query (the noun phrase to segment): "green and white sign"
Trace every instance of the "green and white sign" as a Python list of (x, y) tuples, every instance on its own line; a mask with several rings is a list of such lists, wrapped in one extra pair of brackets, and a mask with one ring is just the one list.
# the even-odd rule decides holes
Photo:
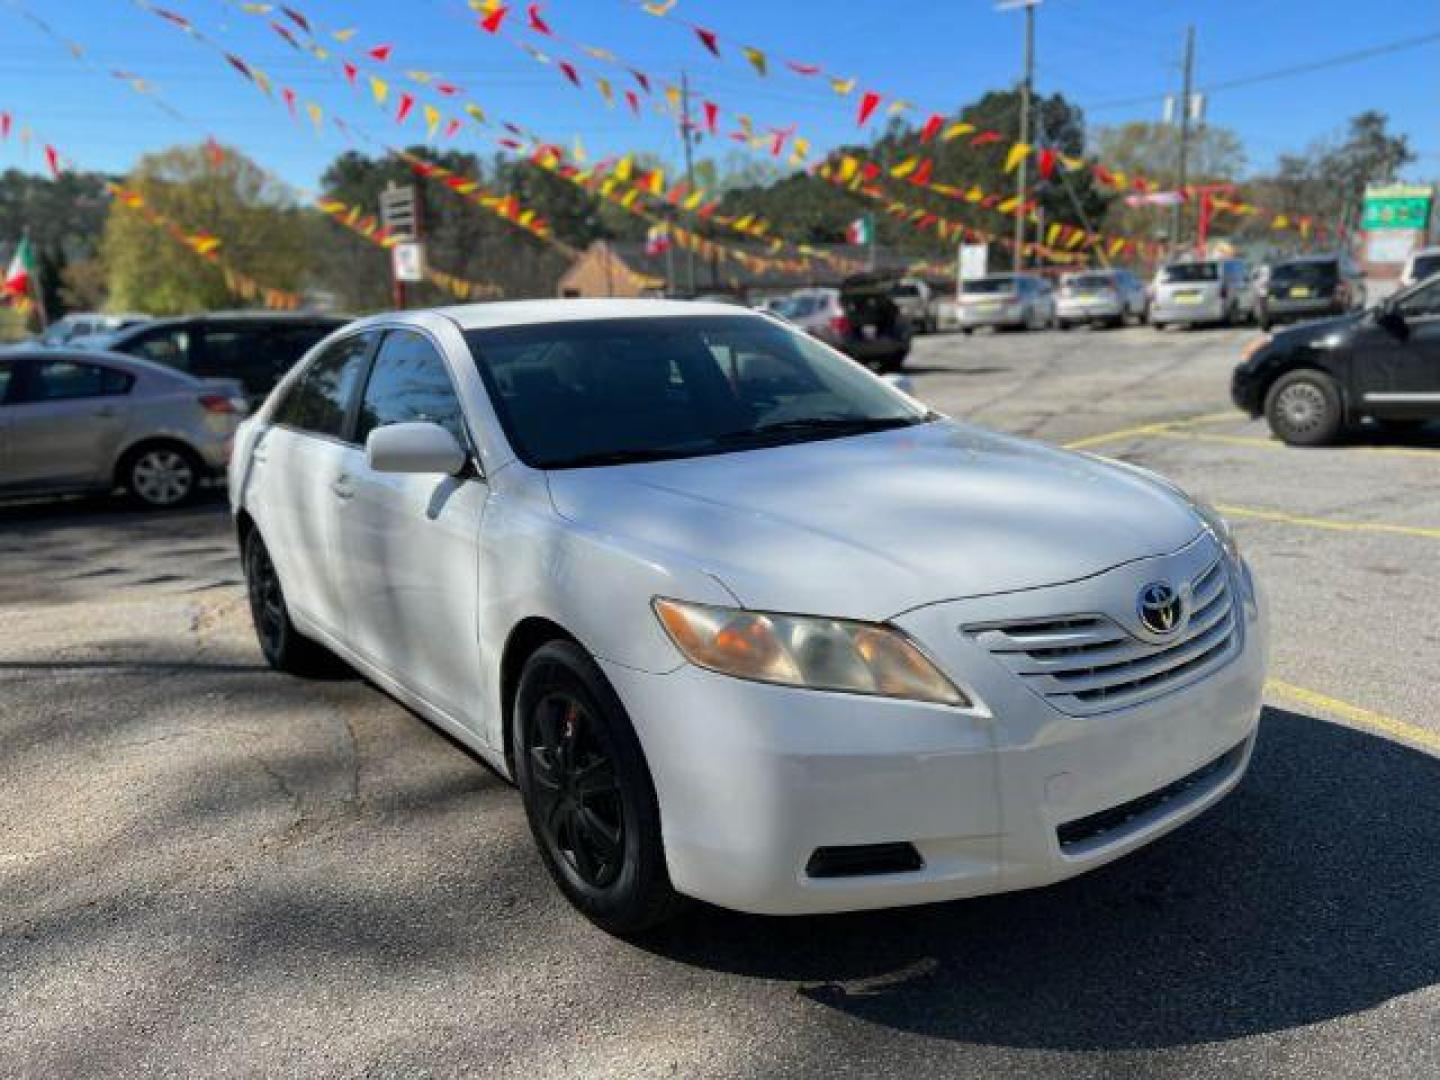
[(1364, 230), (1410, 230), (1423, 231), (1428, 227), (1435, 188), (1428, 186), (1395, 184), (1384, 186), (1371, 186), (1366, 189), (1361, 225)]

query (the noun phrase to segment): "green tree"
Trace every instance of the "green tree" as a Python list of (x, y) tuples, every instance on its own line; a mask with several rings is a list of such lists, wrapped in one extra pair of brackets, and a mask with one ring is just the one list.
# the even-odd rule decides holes
[[(1169, 189), (1179, 180), (1179, 129), (1176, 125), (1146, 122), (1132, 122), (1095, 131), (1096, 158), (1108, 169), (1143, 176)], [(1187, 156), (1186, 185), (1199, 185), (1237, 182), (1246, 170), (1246, 156), (1242, 142), (1234, 132), (1224, 127), (1205, 126), (1192, 130)], [(1106, 220), (1108, 229), (1120, 234), (1147, 237), (1168, 236), (1171, 226), (1171, 208), (1162, 206), (1127, 206), (1122, 198), (1113, 200)], [(1191, 209), (1188, 224), (1193, 229), (1195, 213)]]
[[(149, 206), (189, 233), (207, 232), (222, 240), (218, 252), (227, 264), (268, 287), (296, 291), (306, 284), (309, 249), (303, 213), (283, 188), (236, 150), (226, 148), (218, 160), (203, 146), (173, 148), (144, 156), (123, 184), (141, 195)], [(151, 223), (140, 211), (118, 204), (112, 205), (105, 228), (102, 251), (112, 307), (166, 314), (240, 306), (249, 302), (228, 287), (221, 269)]]

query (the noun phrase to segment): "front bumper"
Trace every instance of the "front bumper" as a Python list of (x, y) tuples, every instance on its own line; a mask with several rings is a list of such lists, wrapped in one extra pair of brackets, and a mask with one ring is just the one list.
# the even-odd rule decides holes
[[(958, 630), (1010, 599), (993, 597), (934, 605), (895, 619), (985, 708), (976, 712), (890, 699), (789, 689), (719, 676), (688, 665), (662, 676), (601, 664), (631, 713), (657, 788), (669, 875), (679, 891), (733, 909), (774, 915), (893, 907), (1055, 883), (1120, 857), (1197, 816), (1236, 786), (1248, 763), (1259, 713), (1267, 656), (1264, 614), (1245, 573), (1235, 573), (1242, 639), (1234, 657), (1202, 680), (1134, 707), (1082, 718), (1063, 714)], [(1024, 608), (1050, 604), (1056, 611), (1095, 610), (1087, 600), (1112, 589), (1133, 601), (1138, 585), (1162, 572), (1163, 559), (1138, 561), (1078, 583), (1014, 595)], [(818, 848), (910, 843), (924, 861), (920, 869), (847, 877), (813, 877), (805, 869)], [(1107, 824), (1118, 807), (1126, 817), (1121, 825)]]

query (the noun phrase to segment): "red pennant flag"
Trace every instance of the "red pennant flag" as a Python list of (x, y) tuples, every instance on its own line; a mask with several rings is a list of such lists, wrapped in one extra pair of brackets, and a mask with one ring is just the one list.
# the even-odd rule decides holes
[(459, 119), (451, 118), (446, 125), (444, 132), (444, 137), (448, 139), (454, 138), (461, 128), (461, 123)]
[(1038, 162), (1039, 175), (1045, 180), (1049, 180), (1055, 171), (1057, 156), (1053, 149), (1045, 148), (1040, 151)]
[(697, 26), (693, 28), (696, 35), (707, 50), (715, 57), (719, 59), (718, 40), (716, 35), (713, 31)]
[(624, 93), (625, 98), (633, 113), (637, 116), (640, 114), (640, 103), (637, 94), (631, 90), (626, 90)]
[(562, 72), (569, 81), (577, 87), (581, 86), (579, 75), (575, 67), (567, 61), (561, 60), (557, 62)]
[(268, 25), (293, 48), (299, 50), (301, 46), (289, 29), (280, 23), (272, 22)]
[(230, 53), (226, 53), (225, 57), (232, 67), (248, 79), (253, 81), (253, 77), (247, 64), (238, 57)]
[(293, 8), (281, 5), (281, 10), (297, 25), (307, 33), (311, 33), (311, 28), (306, 18), (299, 12)]
[(13, 121), (11, 113), (7, 112), (0, 112), (0, 137), (8, 138), (11, 131)]
[(873, 162), (865, 162), (862, 168), (862, 174), (867, 181), (873, 181), (880, 175), (881, 169), (879, 165)]
[(492, 34), (497, 34), (503, 21), (510, 9), (502, 4), (490, 11), (480, 22), (481, 28)]
[(923, 159), (910, 178), (910, 182), (917, 186), (924, 186), (930, 183), (933, 172), (933, 159)]
[(771, 151), (772, 155), (777, 157), (781, 155), (784, 145), (788, 138), (790, 133), (782, 130), (772, 130), (772, 138)]
[(208, 159), (212, 169), (217, 169), (223, 164), (224, 158), (224, 151), (215, 138), (212, 136), (207, 139), (205, 146)]
[(367, 51), (367, 55), (372, 59), (378, 62), (384, 63), (389, 61), (393, 49), (393, 45), (385, 44), (373, 48)]
[(348, 82), (353, 86), (356, 82), (358, 71), (357, 67), (352, 63), (348, 61), (343, 61), (342, 64), (344, 72)]
[(403, 123), (407, 118), (413, 108), (415, 101), (414, 97), (408, 92), (402, 92), (399, 101), (396, 117), (397, 123)]
[(941, 114), (934, 114), (929, 117), (924, 126), (921, 133), (921, 141), (927, 143), (935, 138), (939, 133), (945, 121), (945, 117)]
[(819, 74), (822, 69), (817, 65), (803, 63), (795, 61), (786, 61), (786, 66), (795, 73), (805, 76), (813, 76)]
[(527, 11), (528, 20), (531, 31), (548, 36), (553, 36), (552, 31), (541, 15), (539, 4), (530, 4)]
[(719, 107), (716, 103), (709, 101), (703, 101), (702, 107), (704, 113), (706, 129), (713, 135), (718, 134), (718, 123)]
[(971, 146), (976, 147), (1000, 141), (1002, 141), (1002, 137), (998, 132), (992, 131), (985, 131), (976, 135), (971, 141)]
[(152, 7), (151, 10), (161, 17), (187, 30), (193, 30), (192, 24), (184, 17), (176, 13), (163, 8), (156, 7)]
[(518, 150), (522, 147), (518, 141), (510, 139), (500, 139), (498, 141), (500, 145), (508, 149), (514, 150)]
[(872, 116), (881, 101), (881, 96), (873, 91), (866, 91), (863, 96), (858, 110), (857, 125), (864, 126)]
[(1101, 165), (1097, 164), (1092, 167), (1092, 173), (1099, 182), (1108, 186), (1112, 186), (1114, 182), (1114, 176), (1108, 169)]
[(282, 87), (281, 91), (282, 96), (293, 119), (296, 115), (296, 96), (294, 91), (287, 87)]
[(440, 81), (435, 84), (436, 91), (447, 97), (454, 96), (461, 92), (461, 88), (454, 84), (444, 81)]
[(45, 157), (48, 166), (52, 176), (58, 178), (62, 170), (59, 155), (55, 148), (47, 144), (44, 149)]

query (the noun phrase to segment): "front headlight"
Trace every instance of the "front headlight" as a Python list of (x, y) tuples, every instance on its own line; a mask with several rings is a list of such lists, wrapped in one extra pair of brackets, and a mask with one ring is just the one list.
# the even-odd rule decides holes
[(656, 597), (652, 606), (668, 635), (685, 657), (700, 667), (735, 677), (796, 687), (876, 695), (968, 707), (974, 703), (936, 668), (902, 633), (886, 626), (827, 618), (794, 616), (710, 606)]
[(1221, 544), (1232, 561), (1238, 564), (1241, 558), (1237, 542), (1228, 521), (1210, 504), (1199, 500), (1191, 499), (1191, 505), (1202, 522)]

